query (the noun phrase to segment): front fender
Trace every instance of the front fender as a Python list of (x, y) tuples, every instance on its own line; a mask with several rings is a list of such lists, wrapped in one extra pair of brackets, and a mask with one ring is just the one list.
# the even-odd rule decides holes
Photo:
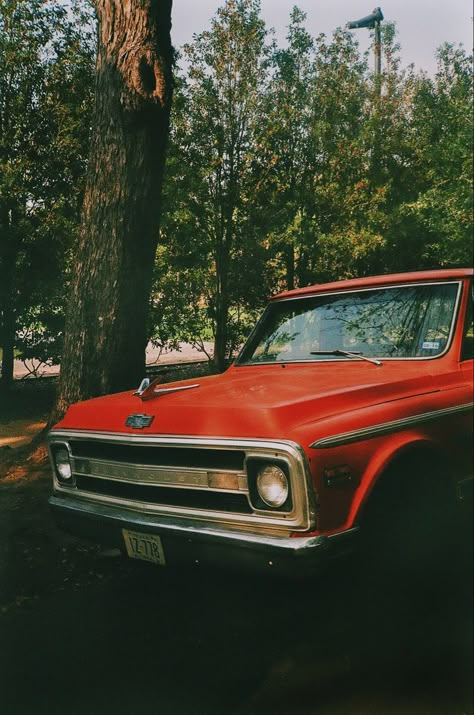
[(365, 507), (369, 500), (375, 487), (387, 472), (393, 468), (396, 463), (407, 464), (412, 460), (422, 464), (430, 465), (446, 462), (446, 457), (440, 445), (425, 435), (414, 431), (401, 434), (394, 434), (383, 442), (374, 453), (361, 479), (359, 487), (354, 497), (345, 527), (359, 523), (363, 516)]

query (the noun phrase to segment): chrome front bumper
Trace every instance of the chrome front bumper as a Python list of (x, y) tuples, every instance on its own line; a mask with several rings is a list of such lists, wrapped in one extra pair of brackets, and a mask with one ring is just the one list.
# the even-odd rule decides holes
[(220, 565), (258, 569), (284, 571), (289, 568), (293, 573), (300, 570), (304, 574), (318, 570), (324, 562), (351, 552), (358, 529), (354, 528), (328, 536), (299, 536), (294, 538), (283, 536), (272, 536), (217, 528), (187, 519), (176, 519), (142, 513), (100, 503), (85, 502), (54, 493), (49, 502), (56, 522), (61, 529), (97, 542), (124, 549), (122, 529), (128, 529), (160, 536), (166, 556), (166, 562), (170, 565)]

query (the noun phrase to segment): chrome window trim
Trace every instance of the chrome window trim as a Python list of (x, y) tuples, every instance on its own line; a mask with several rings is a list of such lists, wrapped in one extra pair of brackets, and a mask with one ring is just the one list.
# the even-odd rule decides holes
[[(315, 525), (315, 501), (306, 454), (299, 444), (286, 440), (244, 439), (235, 438), (182, 436), (150, 435), (90, 431), (70, 429), (53, 429), (48, 436), (48, 449), (51, 458), (51, 447), (57, 442), (71, 439), (85, 441), (94, 440), (100, 442), (157, 447), (162, 446), (188, 448), (195, 447), (213, 449), (232, 449), (245, 451), (245, 459), (258, 458), (279, 459), (288, 463), (293, 500), (292, 512), (276, 512), (272, 510), (258, 510), (254, 508), (252, 514), (240, 514), (236, 513), (176, 506), (160, 505), (82, 491), (63, 487), (54, 477), (54, 488), (57, 493), (68, 494), (82, 501), (120, 506), (144, 513), (196, 519), (204, 523), (220, 524), (232, 528), (284, 534), (293, 531), (306, 531)], [(225, 495), (229, 490), (212, 489)], [(245, 496), (249, 492), (240, 492)]]
[(372, 426), (350, 431), (319, 439), (312, 443), (310, 447), (314, 449), (326, 449), (334, 447), (374, 438), (398, 431), (447, 416), (460, 413), (467, 412), (473, 409), (474, 402), (424, 413), (400, 419), (377, 424)]
[[(296, 301), (306, 299), (352, 293), (368, 292), (378, 290), (384, 290), (431, 285), (445, 285), (454, 284), (458, 285), (456, 300), (454, 305), (450, 330), (444, 350), (436, 355), (431, 356), (396, 357), (372, 356), (384, 362), (425, 361), (430, 361), (438, 359), (445, 355), (450, 349), (455, 330), (462, 292), (463, 281), (449, 279), (444, 281), (424, 281), (383, 286), (359, 289), (349, 289), (337, 291), (317, 292), (286, 298), (274, 298), (270, 300), (269, 306), (275, 303)], [(306, 364), (317, 364), (331, 362), (354, 362), (354, 358), (333, 357), (333, 358), (296, 360), (260, 362), (240, 362), (240, 352), (235, 363), (235, 367), (257, 367), (261, 365)], [(246, 342), (250, 341), (257, 328), (257, 324)], [(241, 352), (245, 349), (244, 345)]]

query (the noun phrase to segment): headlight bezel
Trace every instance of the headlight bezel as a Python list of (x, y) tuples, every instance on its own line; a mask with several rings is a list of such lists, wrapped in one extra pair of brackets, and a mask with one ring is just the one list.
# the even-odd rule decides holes
[[(263, 511), (269, 513), (290, 513), (293, 509), (292, 486), (288, 462), (278, 459), (255, 458), (251, 457), (247, 462), (247, 466), (249, 496), (252, 507), (257, 511)], [(283, 473), (286, 479), (287, 487), (287, 494), (285, 499), (280, 505), (272, 505), (263, 498), (258, 487), (258, 476), (266, 467), (276, 467)]]
[[(73, 469), (73, 460), (71, 450), (67, 442), (53, 442), (50, 446), (50, 455), (55, 477), (59, 485), (67, 487), (75, 487), (75, 481)], [(67, 463), (69, 467), (69, 476), (65, 476), (60, 470), (60, 464), (65, 464)], [(68, 460), (64, 459), (60, 462), (57, 458), (57, 455), (62, 452), (66, 454)]]

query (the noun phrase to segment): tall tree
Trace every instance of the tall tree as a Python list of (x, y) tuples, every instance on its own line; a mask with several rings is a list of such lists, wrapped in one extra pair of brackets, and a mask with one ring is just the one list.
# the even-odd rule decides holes
[(73, 401), (128, 388), (136, 384), (143, 373), (147, 338), (146, 319), (160, 216), (160, 199), (172, 94), (172, 73), (173, 51), (170, 37), (172, 0), (95, 0), (99, 24), (95, 111), (92, 143), (79, 243), (71, 279), (70, 294), (58, 397), (54, 416), (60, 416)]
[(295, 285), (295, 264), (297, 260), (296, 250), (309, 199), (312, 194), (315, 158), (313, 149), (312, 130), (315, 119), (312, 99), (314, 79), (314, 41), (304, 27), (306, 15), (295, 6), (291, 13), (287, 36), (287, 47), (283, 49), (273, 48), (272, 57), (273, 73), (265, 99), (265, 120), (261, 125), (260, 148), (258, 163), (260, 172), (259, 191), (263, 203), (270, 198), (272, 209), (269, 214), (271, 218), (270, 231), (272, 249), (283, 259), (285, 288), (292, 289)]
[(434, 78), (423, 75), (410, 78), (412, 92), (410, 122), (407, 138), (411, 146), (412, 162), (411, 192), (405, 196), (399, 210), (391, 217), (393, 226), (391, 238), (392, 264), (397, 260), (411, 267), (437, 265), (449, 263), (471, 264), (473, 259), (472, 238), (473, 196), (473, 176), (472, 172), (473, 130), (472, 59), (463, 48), (445, 44), (437, 51), (438, 67)]
[(266, 152), (260, 157), (263, 166), (273, 165), (263, 186), (263, 193), (272, 194), (274, 224), (271, 231), (272, 242), (283, 258), (285, 281), (288, 287), (353, 274), (364, 265), (377, 242), (364, 225), (366, 218), (364, 189), (367, 183), (367, 156), (362, 145), (362, 131), (370, 106), (366, 59), (359, 55), (357, 44), (351, 34), (338, 29), (330, 39), (321, 34), (314, 42), (304, 28), (305, 15), (295, 8), (290, 19), (287, 48), (274, 52), (275, 71), (270, 84), (267, 132), (262, 142)]
[(19, 332), (29, 333), (24, 324), (41, 323), (40, 332), (45, 330), (44, 315), (57, 315), (61, 307), (64, 259), (78, 216), (78, 207), (83, 185), (85, 158), (87, 150), (94, 45), (88, 9), (75, 2), (67, 9), (57, 0), (0, 0), (0, 347), (3, 353), (2, 390), (7, 391), (12, 384), (14, 351), (24, 347), (20, 342)]
[[(211, 272), (205, 297), (214, 331), (214, 360), (218, 370), (223, 370), (232, 342), (230, 307), (238, 307), (243, 275), (249, 276), (250, 263), (258, 258), (259, 247), (249, 220), (248, 206), (254, 201), (255, 184), (250, 170), (255, 150), (255, 139), (260, 116), (259, 111), (266, 74), (266, 29), (260, 14), (260, 0), (227, 0), (211, 23), (211, 29), (198, 35), (192, 45), (184, 48), (189, 68), (189, 79), (183, 90), (182, 115), (176, 117), (175, 139), (180, 157), (181, 171), (185, 167), (186, 181), (192, 183), (192, 190), (185, 195), (183, 191), (175, 199), (181, 206), (180, 215), (183, 219), (183, 205), (194, 218), (193, 231)], [(180, 221), (184, 229), (187, 222)], [(249, 284), (247, 280), (245, 288), (248, 292)]]

